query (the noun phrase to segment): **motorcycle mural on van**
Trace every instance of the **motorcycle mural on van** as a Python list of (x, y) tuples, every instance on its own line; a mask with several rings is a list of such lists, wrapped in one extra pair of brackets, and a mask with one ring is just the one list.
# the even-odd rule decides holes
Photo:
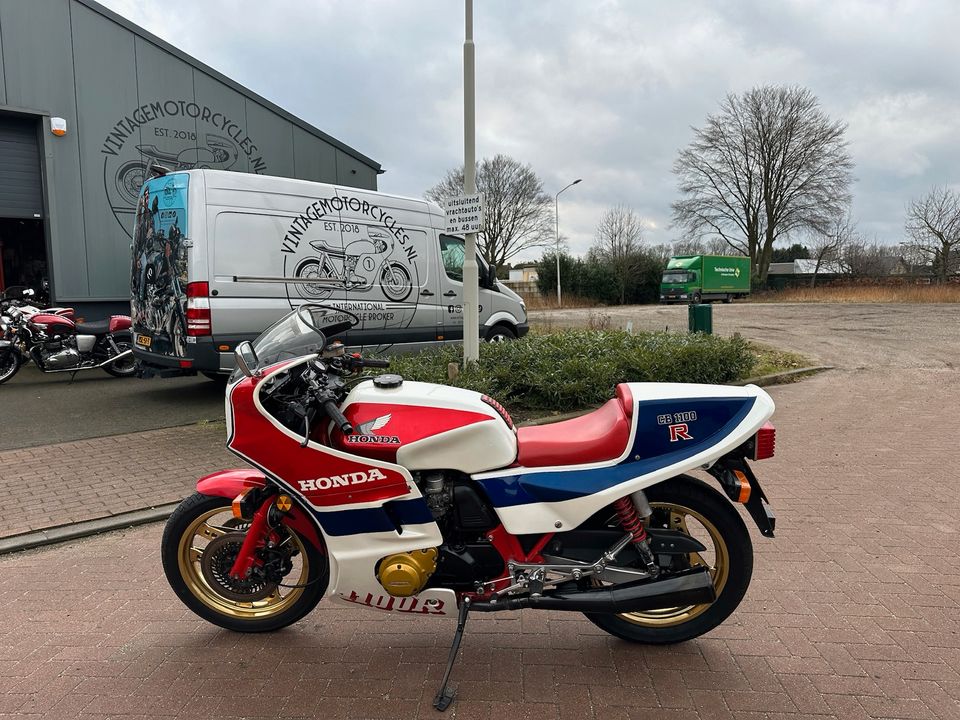
[(185, 310), (187, 277), (187, 240), (183, 230), (186, 226), (188, 176), (183, 174), (170, 175), (159, 190), (151, 193), (149, 185), (145, 184), (138, 202), (134, 238), (132, 247), (133, 269), (131, 277), (131, 310), (135, 345), (153, 352), (178, 357), (186, 356), (187, 323)]
[(336, 286), (345, 288), (348, 292), (365, 293), (376, 287), (380, 289), (386, 298), (397, 303), (406, 301), (411, 293), (414, 285), (410, 270), (402, 263), (394, 259), (395, 240), (391, 234), (383, 229), (352, 223), (340, 223), (342, 233), (344, 228), (367, 235), (345, 243), (342, 249), (330, 246), (325, 240), (310, 240), (309, 244), (317, 253), (298, 262), (295, 271), (295, 278), (317, 279), (317, 283), (298, 283), (298, 293), (307, 300), (321, 300), (329, 298)]

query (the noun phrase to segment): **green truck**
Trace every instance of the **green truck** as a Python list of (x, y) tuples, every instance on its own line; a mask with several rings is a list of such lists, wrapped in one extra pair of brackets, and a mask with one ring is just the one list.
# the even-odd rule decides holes
[(660, 296), (660, 302), (664, 304), (673, 302), (692, 303), (713, 300), (721, 300), (729, 302), (736, 298), (746, 297), (750, 292), (750, 258), (742, 256), (724, 256), (691, 255), (671, 257), (662, 278)]

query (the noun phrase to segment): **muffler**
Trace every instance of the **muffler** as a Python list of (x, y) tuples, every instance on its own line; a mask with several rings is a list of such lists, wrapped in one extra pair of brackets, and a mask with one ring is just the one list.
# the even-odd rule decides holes
[(470, 610), (484, 612), (522, 609), (526, 608), (593, 613), (626, 613), (710, 603), (717, 599), (712, 579), (707, 568), (696, 568), (656, 580), (643, 580), (607, 588), (600, 588), (578, 591), (557, 591), (539, 596), (511, 597), (472, 603)]

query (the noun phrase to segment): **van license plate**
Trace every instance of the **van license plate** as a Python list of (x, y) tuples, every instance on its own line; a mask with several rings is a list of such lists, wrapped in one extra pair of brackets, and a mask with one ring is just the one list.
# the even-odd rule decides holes
[(146, 335), (138, 334), (136, 338), (136, 344), (147, 348), (151, 347), (152, 339), (151, 337)]

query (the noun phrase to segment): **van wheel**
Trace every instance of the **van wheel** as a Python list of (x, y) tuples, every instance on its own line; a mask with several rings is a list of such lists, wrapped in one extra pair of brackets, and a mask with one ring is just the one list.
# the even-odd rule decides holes
[(485, 338), (487, 342), (496, 343), (508, 342), (516, 339), (517, 337), (516, 333), (509, 327), (503, 324), (497, 324), (488, 331)]

